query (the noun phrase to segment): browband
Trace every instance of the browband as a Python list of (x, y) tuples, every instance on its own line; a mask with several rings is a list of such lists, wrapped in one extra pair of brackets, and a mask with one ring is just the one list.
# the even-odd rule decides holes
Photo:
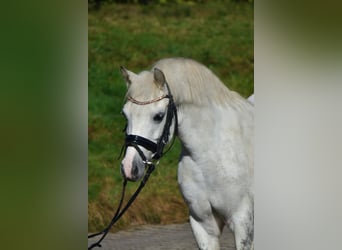
[(166, 98), (170, 97), (166, 94), (164, 95), (159, 97), (152, 100), (146, 101), (139, 101), (135, 99), (130, 96), (127, 97), (127, 99), (133, 103), (140, 105), (147, 105), (152, 103), (157, 102), (165, 98)]

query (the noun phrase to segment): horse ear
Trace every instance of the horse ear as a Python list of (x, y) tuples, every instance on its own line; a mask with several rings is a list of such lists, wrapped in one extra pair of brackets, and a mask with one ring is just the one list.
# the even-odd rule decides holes
[(159, 87), (163, 87), (166, 81), (165, 76), (163, 72), (157, 68), (154, 68), (154, 81)]
[(131, 84), (131, 76), (135, 73), (131, 72), (124, 67), (122, 66), (120, 66), (120, 71), (122, 75), (126, 82), (128, 88)]

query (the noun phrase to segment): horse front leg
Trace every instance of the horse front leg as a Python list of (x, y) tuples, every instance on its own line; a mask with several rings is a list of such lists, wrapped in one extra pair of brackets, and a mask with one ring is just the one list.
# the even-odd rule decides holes
[(190, 224), (199, 249), (204, 250), (220, 250), (219, 239), (224, 225), (224, 221), (214, 214), (210, 203), (208, 199), (207, 189), (200, 184), (204, 182), (203, 174), (200, 170), (200, 167), (194, 162), (190, 156), (183, 152), (181, 160), (179, 163), (178, 174), (178, 181), (181, 191), (190, 211)]
[(253, 202), (249, 197), (245, 197), (245, 198), (241, 203), (237, 212), (233, 215), (232, 220), (230, 225), (234, 232), (236, 245), (236, 250), (253, 250), (254, 248), (253, 239), (254, 241), (254, 215)]
[(245, 225), (236, 227), (235, 232), (234, 231), (235, 237), (236, 249), (239, 250), (252, 250), (254, 249), (253, 238), (253, 233), (252, 229)]
[(219, 250), (220, 248), (219, 241), (219, 237), (221, 233), (221, 229), (218, 227), (215, 220), (211, 220), (201, 221), (197, 220), (192, 216), (190, 214), (190, 224), (198, 246), (200, 250)]

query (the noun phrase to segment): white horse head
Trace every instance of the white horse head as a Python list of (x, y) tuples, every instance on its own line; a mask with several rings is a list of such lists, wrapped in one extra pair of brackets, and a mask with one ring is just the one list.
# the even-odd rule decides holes
[(128, 89), (127, 96), (127, 101), (123, 108), (122, 112), (127, 120), (126, 137), (126, 152), (124, 158), (121, 163), (121, 171), (124, 177), (129, 180), (134, 181), (141, 179), (144, 174), (145, 166), (154, 158), (159, 159), (163, 148), (170, 139), (174, 130), (175, 122), (173, 118), (173, 111), (168, 109), (172, 109), (169, 102), (173, 102), (171, 94), (162, 71), (155, 68), (153, 73), (146, 71), (136, 74), (122, 67), (121, 72), (126, 81)]

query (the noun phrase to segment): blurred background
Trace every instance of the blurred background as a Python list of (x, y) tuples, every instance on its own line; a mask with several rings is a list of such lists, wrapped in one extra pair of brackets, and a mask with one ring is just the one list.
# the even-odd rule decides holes
[[(88, 54), (88, 208), (88, 228), (91, 232), (102, 229), (111, 219), (120, 197), (122, 178), (119, 170), (120, 160), (117, 159), (124, 141), (124, 132), (125, 120), (120, 113), (123, 105), (126, 91), (126, 85), (119, 72), (120, 64), (137, 73), (143, 70), (149, 70), (155, 62), (163, 58), (174, 57), (186, 57), (194, 59), (209, 67), (228, 87), (246, 97), (253, 93), (254, 62), (253, 39), (253, 3), (246, 1), (167, 1), (89, 1), (88, 36), (89, 41)], [(135, 202), (113, 229), (113, 231), (144, 224), (159, 224), (182, 223), (188, 221), (188, 212), (177, 185), (177, 166), (180, 150), (178, 141), (172, 149), (161, 161), (144, 189)], [(137, 184), (129, 183), (127, 197), (135, 191)]]

